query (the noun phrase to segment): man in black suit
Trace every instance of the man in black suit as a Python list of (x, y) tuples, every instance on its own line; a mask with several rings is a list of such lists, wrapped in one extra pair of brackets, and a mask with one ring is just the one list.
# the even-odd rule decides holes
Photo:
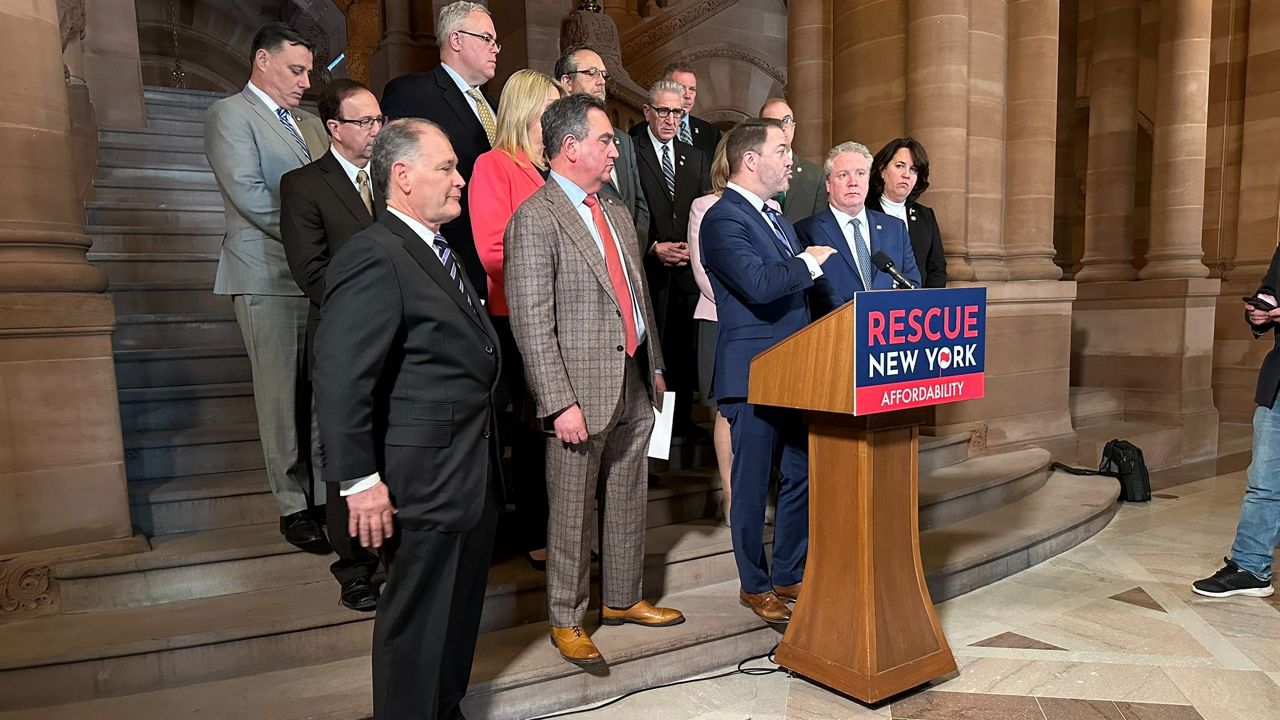
[[(359, 83), (345, 78), (330, 82), (318, 102), (319, 115), (331, 140), (330, 150), (314, 162), (285, 174), (281, 182), (281, 235), (292, 276), (310, 299), (306, 338), (309, 371), (314, 363), (314, 338), (325, 288), (325, 274), (331, 258), (348, 238), (372, 224), (380, 207), (374, 196), (369, 164), (373, 143), (385, 122), (375, 96)], [(370, 578), (378, 566), (378, 557), (354, 542), (347, 531), (348, 519), (345, 505), (334, 483), (327, 483), (326, 518), (329, 541), (339, 558), (329, 568), (341, 585), (340, 604), (357, 611), (375, 610), (378, 596)], [(313, 474), (320, 474), (318, 422), (311, 407), (311, 453)]]
[(686, 435), (692, 431), (691, 409), (693, 392), (696, 387), (696, 336), (693, 317), (698, 291), (689, 262), (687, 235), (690, 208), (694, 200), (710, 191), (710, 158), (694, 147), (677, 139), (678, 127), (684, 114), (681, 102), (682, 87), (678, 83), (663, 80), (654, 84), (650, 89), (644, 109), (646, 120), (645, 130), (635, 140), (641, 185), (651, 216), (644, 256), (660, 341), (670, 374), (669, 389), (677, 393), (673, 422), (675, 434)]
[[(459, 0), (440, 9), (436, 27), (441, 62), (433, 71), (399, 76), (388, 82), (382, 94), (382, 107), (389, 118), (416, 117), (432, 121), (446, 133), (458, 158), (458, 172), (469, 182), (476, 158), (492, 148), (496, 130), (496, 104), (482, 93), (480, 87), (494, 77), (497, 56), (501, 48), (489, 11), (484, 5)], [(466, 195), (464, 193), (460, 215), (443, 228), (481, 299), (487, 298), (486, 275), (475, 250)]]
[(500, 376), (499, 339), (440, 228), (459, 215), (463, 183), (446, 134), (428, 121), (408, 119), (387, 124), (375, 143), (372, 161), (376, 186), (384, 195), (386, 210), (373, 225), (350, 238), (331, 259), (316, 346), (316, 396), (324, 445), (321, 451), (326, 481), (339, 483), (350, 512), (349, 531), (367, 548), (383, 548), (389, 572), (375, 619), (372, 664), (375, 720), (459, 718), (473, 659), (497, 519), (499, 462), (494, 399)]
[(827, 209), (828, 195), (821, 166), (795, 154), (792, 146), (797, 121), (789, 104), (783, 98), (771, 98), (764, 103), (759, 113), (760, 117), (778, 120), (783, 126), (785, 140), (791, 151), (790, 156), (793, 162), (789, 187), (776, 197), (786, 218), (794, 224)]

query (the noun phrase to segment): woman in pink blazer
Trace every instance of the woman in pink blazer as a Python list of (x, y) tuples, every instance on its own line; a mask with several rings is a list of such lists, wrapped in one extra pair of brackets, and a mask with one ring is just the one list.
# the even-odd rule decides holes
[(520, 355), (511, 332), (503, 279), (503, 240), (506, 227), (517, 208), (545, 182), (547, 167), (543, 154), (541, 118), (546, 106), (565, 94), (563, 88), (546, 74), (524, 68), (508, 78), (500, 98), (494, 148), (478, 157), (467, 189), (475, 248), (487, 276), (489, 314), (501, 341), (503, 361), (502, 388), (508, 396), (496, 398), (497, 407), (506, 408), (508, 398), (515, 412), (504, 418), (502, 438), (511, 444), (512, 483), (520, 528), (530, 563), (537, 569), (545, 569), (546, 520), (547, 514), (543, 440), (540, 432), (523, 421), (533, 415), (524, 409), (531, 406)]

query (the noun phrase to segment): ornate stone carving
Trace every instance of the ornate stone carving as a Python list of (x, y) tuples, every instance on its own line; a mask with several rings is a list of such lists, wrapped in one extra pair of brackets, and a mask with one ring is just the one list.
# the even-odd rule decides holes
[[(764, 56), (746, 49), (729, 47), (709, 47), (692, 51), (679, 53), (678, 58), (682, 61), (690, 64), (705, 60), (721, 58), (745, 63), (756, 67), (781, 85), (786, 86), (786, 71), (774, 65)], [(646, 79), (648, 85), (657, 80), (665, 67), (665, 63), (654, 68)]]
[(21, 563), (15, 559), (0, 561), (0, 614), (20, 613), (26, 615), (44, 614), (40, 609), (53, 607), (54, 598), (50, 583), (50, 569), (48, 565)]
[(645, 101), (643, 88), (632, 79), (623, 63), (619, 49), (619, 35), (614, 21), (606, 14), (583, 10), (578, 10), (569, 14), (561, 26), (561, 46), (584, 45), (591, 48), (600, 54), (611, 76), (608, 82), (608, 94), (612, 100), (628, 106), (638, 113)]
[(86, 24), (86, 15), (85, 0), (58, 0), (57, 5), (61, 35), (61, 47), (64, 51), (73, 39), (83, 40), (85, 36)]
[(664, 5), (663, 12), (658, 14), (669, 16), (644, 23), (628, 31), (622, 42), (621, 49), (622, 55), (633, 59), (688, 31), (732, 5), (736, 4), (738, 0), (699, 0), (668, 6)]

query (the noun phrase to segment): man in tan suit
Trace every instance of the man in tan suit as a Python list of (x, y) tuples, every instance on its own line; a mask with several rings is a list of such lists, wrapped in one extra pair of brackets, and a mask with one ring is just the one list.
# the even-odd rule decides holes
[[(551, 171), (548, 182), (520, 206), (506, 228), (504, 272), (513, 333), (522, 356), (539, 415), (555, 432), (547, 441), (547, 478), (549, 507), (547, 579), (551, 639), (564, 658), (579, 666), (597, 665), (605, 661), (582, 627), (589, 600), (592, 503), (598, 494), (601, 548), (601, 625), (629, 623), (655, 627), (674, 625), (685, 620), (679, 611), (656, 607), (641, 597), (647, 491), (647, 448), (653, 424), (653, 403), (665, 391), (659, 343), (649, 341), (655, 324), (631, 217), (626, 208), (597, 192), (609, 179), (618, 152), (602, 100), (579, 92), (550, 104), (542, 118), (543, 139)], [(597, 481), (605, 483), (597, 495)]]

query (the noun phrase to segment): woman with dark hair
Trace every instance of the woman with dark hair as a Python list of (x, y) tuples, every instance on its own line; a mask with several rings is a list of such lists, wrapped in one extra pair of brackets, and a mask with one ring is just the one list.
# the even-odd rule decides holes
[(946, 262), (940, 233), (933, 209), (916, 202), (928, 187), (928, 159), (923, 146), (912, 137), (893, 139), (875, 154), (871, 169), (867, 207), (898, 218), (906, 224), (922, 282), (922, 287), (941, 288), (946, 286)]

